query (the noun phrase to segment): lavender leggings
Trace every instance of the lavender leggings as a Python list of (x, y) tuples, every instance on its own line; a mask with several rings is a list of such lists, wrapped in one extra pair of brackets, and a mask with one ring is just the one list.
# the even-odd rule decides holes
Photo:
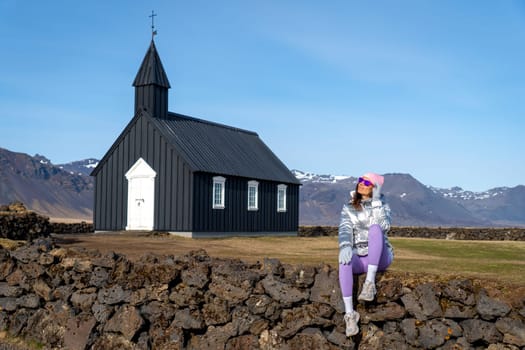
[(383, 233), (379, 225), (375, 224), (369, 227), (368, 238), (368, 255), (364, 256), (353, 255), (349, 265), (339, 264), (339, 277), (340, 285), (343, 297), (348, 297), (353, 295), (353, 275), (367, 272), (368, 265), (378, 265), (378, 271), (384, 271), (392, 262), (392, 260), (385, 242)]

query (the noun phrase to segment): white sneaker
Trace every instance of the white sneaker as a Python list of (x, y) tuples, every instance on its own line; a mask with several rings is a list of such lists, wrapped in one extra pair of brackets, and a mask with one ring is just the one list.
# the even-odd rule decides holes
[(360, 317), (359, 313), (356, 311), (352, 311), (354, 312), (347, 313), (344, 315), (344, 319), (346, 324), (346, 336), (349, 337), (356, 335), (359, 331), (358, 320), (359, 322)]
[(374, 300), (376, 293), (377, 293), (375, 284), (374, 283), (369, 281), (365, 281), (363, 285), (362, 290), (359, 296), (358, 295), (358, 300), (369, 301), (370, 301)]

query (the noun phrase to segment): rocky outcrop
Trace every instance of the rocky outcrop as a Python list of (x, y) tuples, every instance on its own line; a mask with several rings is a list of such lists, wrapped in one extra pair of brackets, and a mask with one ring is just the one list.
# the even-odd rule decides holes
[[(439, 227), (392, 227), (389, 233), (390, 237), (432, 238), (436, 239), (463, 240), (500, 240), (521, 241), (525, 240), (525, 228), (485, 228)], [(300, 226), (298, 236), (312, 237), (321, 236), (337, 236), (338, 232), (338, 227), (334, 226)]]
[(23, 203), (19, 202), (15, 202), (8, 205), (0, 205), (0, 237), (15, 240), (32, 240), (38, 237), (45, 237), (52, 233), (87, 233), (94, 232), (93, 224), (84, 222), (76, 223), (54, 223), (50, 222), (48, 217), (44, 216), (32, 211), (26, 209)]
[(379, 277), (377, 301), (356, 307), (361, 315), (360, 333), (352, 338), (344, 336), (343, 306), (337, 280), (338, 271), (329, 265), (309, 266), (283, 264), (276, 259), (264, 259), (262, 263), (249, 264), (233, 259), (216, 259), (199, 249), (182, 256), (145, 255), (135, 262), (113, 253), (103, 255), (96, 251), (57, 248), (49, 238), (38, 240), (12, 251), (0, 250), (0, 327), (11, 335), (41, 344), (44, 348), (91, 349), (385, 349), (518, 349), (525, 346), (525, 294), (510, 301), (496, 298), (473, 281), (464, 279), (417, 281), (409, 276), (386, 273)]
[(27, 210), (23, 204), (19, 202), (15, 202), (11, 204), (0, 206), (0, 237), (15, 240), (30, 240), (42, 236), (47, 236), (51, 231), (51, 226), (49, 222), (49, 218)]

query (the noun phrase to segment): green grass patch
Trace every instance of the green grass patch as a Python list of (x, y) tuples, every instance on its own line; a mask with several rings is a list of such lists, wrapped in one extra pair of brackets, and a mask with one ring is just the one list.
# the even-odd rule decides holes
[[(401, 272), (424, 273), (444, 276), (456, 276), (488, 279), (516, 284), (525, 285), (525, 241), (472, 241), (408, 238), (394, 237), (390, 239), (395, 251), (395, 258), (390, 270)], [(312, 264), (327, 263), (335, 267), (338, 263), (338, 242), (337, 237), (266, 237), (232, 238), (186, 240), (189, 244), (198, 246), (205, 249), (210, 255), (237, 258), (248, 261), (261, 261), (265, 257), (276, 258), (285, 263), (300, 264)]]
[(406, 271), (422, 273), (432, 273), (442, 275), (456, 275), (480, 278), (486, 278), (525, 285), (525, 242), (507, 241), (467, 241), (403, 238), (391, 238), (392, 243), (396, 251), (396, 258), (391, 269), (397, 271)]

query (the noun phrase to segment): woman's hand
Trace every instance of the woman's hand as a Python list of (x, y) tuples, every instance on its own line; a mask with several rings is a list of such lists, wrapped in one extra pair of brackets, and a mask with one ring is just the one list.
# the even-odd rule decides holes
[(348, 265), (350, 262), (352, 258), (353, 253), (352, 251), (352, 247), (349, 245), (348, 245), (340, 248), (339, 257), (339, 263), (341, 264)]
[(376, 184), (374, 190), (373, 188), (372, 199), (375, 200), (380, 200), (381, 194), (382, 185)]

